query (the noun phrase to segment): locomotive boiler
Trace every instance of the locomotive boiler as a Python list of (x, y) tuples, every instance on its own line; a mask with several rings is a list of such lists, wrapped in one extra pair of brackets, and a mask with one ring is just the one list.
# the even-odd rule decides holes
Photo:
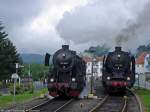
[(121, 48), (122, 47), (116, 47), (114, 52), (109, 52), (107, 56), (104, 56), (103, 61), (102, 79), (103, 88), (104, 87), (107, 91), (108, 92), (115, 92), (124, 91), (127, 89), (125, 88), (130, 88), (134, 85), (135, 79), (135, 60), (134, 56), (131, 56), (131, 54), (127, 52), (122, 51)]
[[(86, 74), (86, 67), (85, 63), (82, 58), (77, 55), (75, 51), (69, 50), (69, 46), (67, 45), (62, 45), (62, 48), (54, 53), (52, 63), (53, 61), (53, 69), (48, 78), (48, 90), (50, 95), (54, 97), (62, 96), (77, 97), (78, 97), (80, 93), (84, 87), (85, 86)], [(45, 60), (46, 66), (47, 64), (49, 59), (47, 58), (49, 57), (47, 53), (46, 59), (45, 57), (46, 62)]]

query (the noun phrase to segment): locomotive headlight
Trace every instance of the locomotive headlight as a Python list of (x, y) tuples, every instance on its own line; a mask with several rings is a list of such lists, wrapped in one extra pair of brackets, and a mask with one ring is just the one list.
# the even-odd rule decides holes
[(72, 82), (75, 82), (77, 80), (74, 78), (72, 78)]
[(54, 79), (52, 78), (51, 77), (50, 82), (54, 82)]
[(107, 80), (110, 80), (110, 77), (108, 75)]
[(130, 79), (130, 77), (127, 77), (128, 82)]

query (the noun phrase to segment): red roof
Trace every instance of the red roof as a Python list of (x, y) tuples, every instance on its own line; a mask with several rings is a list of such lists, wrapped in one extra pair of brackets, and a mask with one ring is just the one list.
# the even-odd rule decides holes
[(92, 58), (87, 56), (84, 56), (83, 59), (85, 62), (91, 62), (92, 60)]
[(103, 61), (103, 56), (101, 57), (96, 57), (96, 60), (99, 61)]
[[(83, 59), (85, 62), (91, 62), (92, 61), (92, 57), (84, 56)], [(96, 57), (96, 61), (103, 61), (103, 57)]]
[(144, 52), (140, 54), (136, 60), (136, 64), (144, 64), (145, 56), (149, 53), (146, 52)]

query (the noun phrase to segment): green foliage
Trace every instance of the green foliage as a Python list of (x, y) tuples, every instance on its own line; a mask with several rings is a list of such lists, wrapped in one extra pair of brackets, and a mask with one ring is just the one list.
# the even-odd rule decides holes
[(49, 70), (49, 67), (44, 66), (43, 64), (30, 64), (30, 67), (29, 66), (29, 64), (25, 64), (24, 67), (23, 69), (22, 67), (22, 72), (24, 76), (28, 76), (29, 74), (29, 70), (30, 68), (31, 77), (32, 75), (33, 80), (44, 80), (42, 79), (47, 78)]
[(150, 112), (150, 102), (149, 104), (150, 100), (150, 90), (143, 89), (141, 88), (142, 89), (137, 89), (136, 91), (140, 97), (144, 105), (144, 112)]
[[(16, 87), (15, 94), (19, 94), (23, 93), (23, 89), (22, 85), (16, 84)], [(14, 87), (13, 83), (12, 83), (9, 88), (10, 93), (13, 94), (14, 94)]]
[(99, 46), (99, 45), (95, 47), (93, 47), (93, 46), (89, 48), (89, 49), (84, 51), (84, 52), (94, 54), (92, 55), (98, 56), (102, 56), (108, 53), (108, 52), (110, 48), (108, 47), (104, 44), (105, 45)]
[(35, 89), (34, 85), (32, 83), (29, 93), (32, 94), (33, 94)]
[(2, 30), (4, 29), (4, 28), (0, 22), (0, 54), (1, 52), (0, 57), (0, 80), (3, 80), (8, 79), (12, 76), (10, 75), (15, 72), (15, 63), (20, 62), (19, 54), (17, 53), (16, 48), (11, 41), (7, 38), (8, 34)]
[[(34, 93), (34, 87), (33, 83), (29, 83), (24, 85), (24, 84), (19, 85), (17, 82), (16, 86), (16, 90), (15, 94), (19, 94), (21, 94), (28, 91), (30, 93)], [(14, 93), (14, 85), (12, 82), (9, 87), (9, 90), (11, 94), (14, 94), (13, 91)]]
[[(47, 92), (47, 88), (43, 88), (45, 89), (42, 89), (38, 91), (36, 91), (32, 94), (28, 93), (30, 92), (24, 92), (26, 93), (16, 95), (15, 99), (16, 101), (16, 103), (26, 102), (27, 101), (31, 101), (31, 99), (38, 97), (42, 94), (45, 94)], [(10, 95), (6, 96), (0, 96), (0, 107), (7, 107), (11, 105), (12, 105), (13, 101), (13, 95)]]
[(0, 80), (0, 89), (4, 88), (3, 87), (3, 84)]
[(31, 90), (33, 86), (32, 82), (28, 82), (30, 83), (22, 84), (21, 84), (23, 91), (23, 92), (30, 91)]

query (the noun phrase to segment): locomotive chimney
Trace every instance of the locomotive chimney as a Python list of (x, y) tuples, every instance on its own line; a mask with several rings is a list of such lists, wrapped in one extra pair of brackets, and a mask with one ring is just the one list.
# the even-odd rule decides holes
[(121, 47), (120, 46), (116, 46), (115, 49), (115, 51), (121, 51)]
[(69, 50), (69, 45), (62, 45), (62, 49), (67, 50)]
[(72, 51), (73, 54), (76, 55), (76, 51)]

